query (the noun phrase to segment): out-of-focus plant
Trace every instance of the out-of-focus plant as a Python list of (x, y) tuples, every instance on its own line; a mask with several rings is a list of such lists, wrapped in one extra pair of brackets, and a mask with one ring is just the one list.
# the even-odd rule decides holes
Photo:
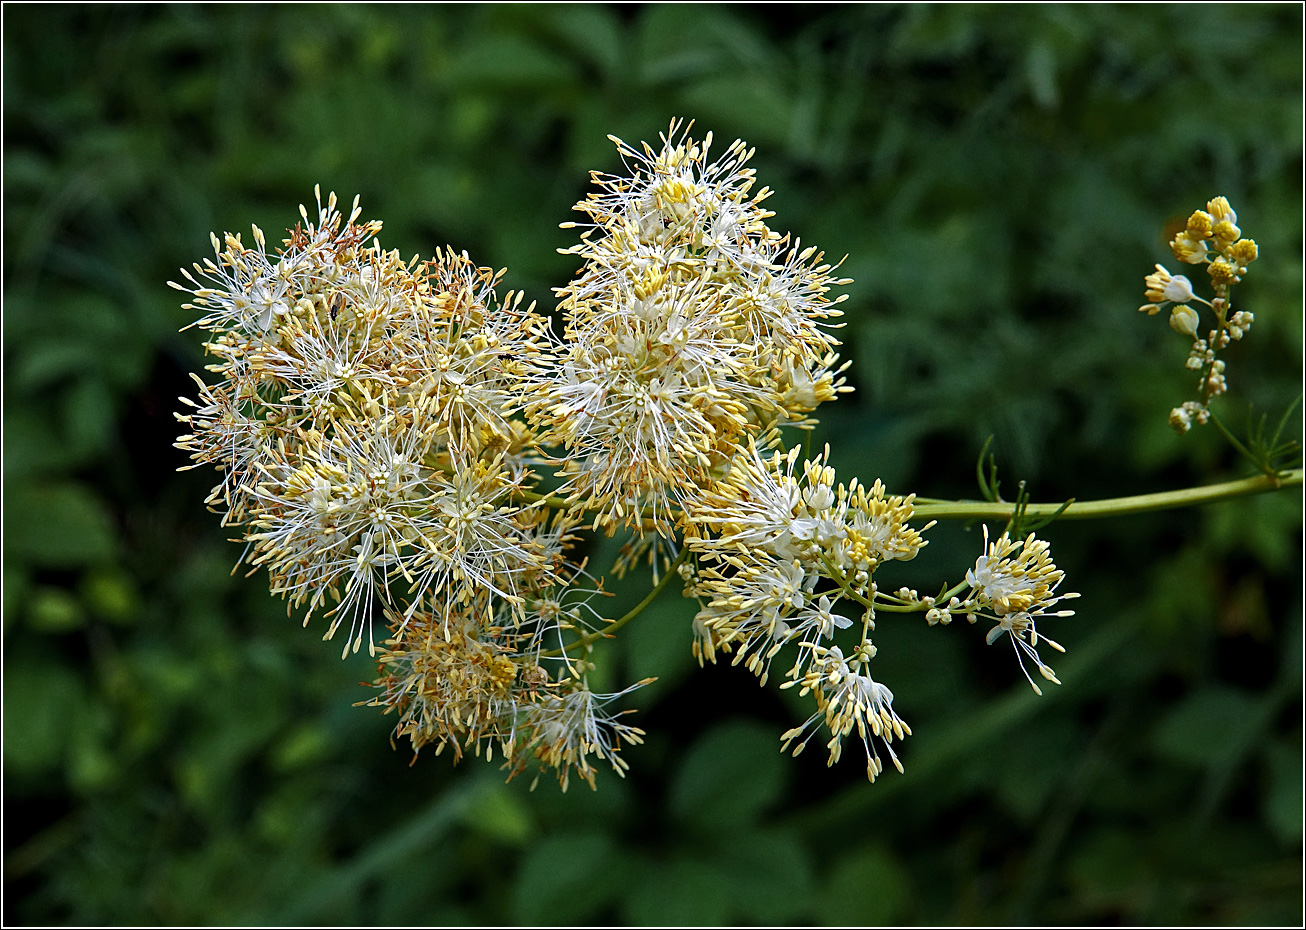
[[(423, 262), (380, 247), (380, 221), (361, 222), (358, 200), (345, 218), (332, 194), (270, 253), (263, 232), (212, 238), (215, 254), (173, 287), (192, 293), (216, 376), (179, 417), (191, 429), (177, 444), (223, 474), (207, 502), (243, 534), (247, 563), (268, 568), (273, 593), (329, 620), (325, 638), (348, 626), (345, 654), (367, 642), (380, 667), (371, 704), (398, 715), (395, 734), (439, 752), (501, 754), (511, 777), (529, 768), (554, 769), (564, 790), (573, 772), (594, 787), (597, 759), (624, 773), (620, 747), (645, 735), (609, 706), (652, 678), (606, 694), (591, 687), (593, 643), (614, 636), (673, 581), (698, 603), (692, 648), (700, 663), (729, 655), (766, 683), (774, 660), (787, 650), (785, 684), (816, 703), (810, 718), (781, 737), (796, 756), (819, 731), (832, 765), (855, 730), (872, 782), (911, 730), (893, 707), (894, 693), (872, 675), (876, 622), (886, 614), (920, 613), (930, 625), (986, 620), (988, 644), (1007, 638), (1033, 690), (1027, 660), (1044, 680), (1060, 683), (1037, 646), (1065, 651), (1039, 631), (1037, 621), (1067, 617), (1062, 573), (1034, 531), (1054, 518), (1113, 516), (1302, 485), (1302, 474), (1280, 461), (1300, 447), (1261, 441), (1260, 478), (1132, 498), (1054, 505), (1002, 501), (994, 467), (979, 474), (985, 505), (890, 494), (882, 483), (839, 482), (826, 452), (803, 460), (784, 430), (812, 428), (817, 407), (847, 391), (833, 333), (843, 280), (819, 250), (771, 230), (745, 142), (737, 140), (712, 159), (712, 140), (675, 121), (657, 147), (616, 142), (625, 170), (591, 175), (597, 189), (580, 202), (579, 273), (558, 290), (561, 336), (518, 293), (496, 294), (500, 276), (450, 248)], [(1195, 339), (1187, 367), (1200, 373), (1199, 396), (1170, 414), (1177, 431), (1208, 420), (1210, 399), (1226, 392), (1225, 364), (1216, 354), (1251, 328), (1252, 313), (1232, 310), (1229, 293), (1259, 254), (1225, 197), (1216, 197), (1171, 243), (1177, 259), (1206, 264), (1217, 296), (1208, 302), (1160, 265), (1146, 280), (1149, 315), (1171, 305), (1171, 328)], [(874, 575), (883, 564), (914, 559), (935, 520), (977, 518), (1006, 520), (961, 580), (923, 596), (915, 589), (880, 590)], [(620, 579), (642, 562), (652, 567), (652, 591), (634, 609), (614, 620), (601, 609), (606, 584), (570, 553), (585, 529), (629, 536), (610, 573)], [(1196, 300), (1216, 313), (1216, 328), (1200, 339)], [(373, 628), (379, 618), (389, 633), (378, 648)]]

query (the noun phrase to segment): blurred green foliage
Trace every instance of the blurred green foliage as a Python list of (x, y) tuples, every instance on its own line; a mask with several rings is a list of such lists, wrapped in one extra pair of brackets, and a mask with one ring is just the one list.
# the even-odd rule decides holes
[[(6, 923), (1136, 923), (1301, 923), (1301, 497), (1290, 493), (1186, 511), (1048, 528), (1080, 613), (1047, 631), (1068, 647), (1058, 687), (1036, 699), (1005, 651), (985, 648), (980, 630), (883, 619), (876, 668), (916, 733), (901, 751), (908, 771), (867, 786), (855, 756), (829, 771), (817, 746), (795, 761), (777, 755), (778, 735), (807, 712), (737, 668), (693, 668), (686, 604), (667, 596), (606, 649), (614, 683), (661, 675), (637, 702), (648, 742), (629, 751), (630, 778), (601, 777), (599, 792), (502, 782), (495, 766), (391, 751), (386, 719), (354, 706), (372, 672), (363, 656), (344, 662), (267, 595), (263, 578), (230, 575), (238, 550), (200, 504), (214, 476), (182, 471), (172, 412), (204, 361), (169, 279), (207, 252), (209, 230), (284, 229), (319, 182), (387, 223), (382, 241), (412, 255), (451, 242), (542, 303), (573, 271), (564, 222), (593, 170), (617, 167), (606, 133), (651, 140), (676, 116), (752, 145), (779, 227), (848, 260), (847, 347), (857, 391), (822, 414), (839, 471), (934, 497), (974, 496), (972, 461), (990, 432), (1006, 479), (1028, 479), (1035, 500), (1116, 496), (1219, 480), (1245, 471), (1210, 429), (1174, 437), (1165, 413), (1192, 393), (1182, 340), (1133, 309), (1172, 224), (1216, 194), (1227, 194), (1262, 253), (1238, 297), (1258, 318), (1251, 337), (1230, 350), (1228, 419), (1240, 424), (1247, 401), (1274, 417), (1299, 393), (1302, 360), (1301, 7), (1155, 6), (6, 6), (4, 13), (4, 730)], [(974, 562), (979, 528), (941, 525), (902, 582), (932, 586)]]

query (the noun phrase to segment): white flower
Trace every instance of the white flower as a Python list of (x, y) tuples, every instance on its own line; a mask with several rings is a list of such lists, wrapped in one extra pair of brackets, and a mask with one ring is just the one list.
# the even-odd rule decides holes
[(748, 562), (735, 558), (730, 562), (737, 571), (728, 575), (711, 568), (702, 570), (697, 593), (709, 601), (695, 619), (696, 640), (695, 653), (714, 662), (717, 649), (728, 652), (738, 648), (732, 664), (743, 664), (765, 683), (772, 658), (797, 635), (790, 622), (794, 613), (804, 609), (818, 578), (806, 572), (799, 560), (785, 561), (758, 552)]
[(1185, 275), (1173, 275), (1165, 287), (1163, 293), (1164, 298), (1169, 301), (1184, 303), (1193, 300), (1194, 294), (1190, 280)]
[(654, 680), (645, 679), (615, 693), (599, 694), (589, 690), (587, 685), (573, 680), (561, 683), (560, 690), (544, 693), (537, 702), (519, 704), (514, 737), (508, 749), (513, 777), (525, 769), (528, 756), (532, 754), (546, 767), (557, 768), (561, 788), (566, 791), (572, 769), (594, 789), (596, 770), (588, 757), (592, 755), (609, 763), (617, 774), (624, 777), (628, 764), (618, 754), (621, 743), (642, 744), (643, 730), (618, 721), (628, 710), (613, 714), (606, 710), (607, 705)]
[[(834, 339), (821, 326), (840, 313), (826, 293), (838, 283), (816, 249), (801, 249), (765, 226), (764, 193), (751, 194), (753, 171), (744, 166), (753, 153), (737, 140), (714, 162), (707, 159), (712, 137), (696, 142), (675, 122), (660, 147), (636, 149), (614, 139), (626, 164), (626, 175), (594, 175), (598, 189), (576, 206), (593, 224), (570, 251), (586, 260), (578, 277), (557, 292), (566, 321), (565, 342), (557, 348), (558, 371), (543, 373), (530, 415), (566, 446), (569, 489), (595, 503), (600, 525), (617, 522), (666, 534), (676, 523), (675, 513), (749, 437), (780, 424), (808, 425), (807, 413), (847, 388), (835, 369)], [(800, 542), (808, 528), (797, 528)]]
[(1079, 597), (1073, 593), (1058, 595), (1054, 593), (1065, 576), (1051, 561), (1048, 544), (1031, 534), (1022, 542), (1014, 542), (1005, 534), (990, 545), (986, 525), (984, 531), (984, 552), (966, 574), (966, 581), (973, 590), (960, 606), (971, 618), (984, 617), (996, 622), (985, 638), (990, 645), (1005, 635), (1009, 636), (1022, 670), (1035, 692), (1042, 694), (1025, 667), (1024, 658), (1032, 659), (1044, 679), (1059, 683), (1052, 669), (1043, 662), (1036, 650), (1041, 639), (1058, 652), (1065, 652), (1059, 644), (1040, 635), (1036, 627), (1036, 618), (1045, 616), (1064, 617), (1073, 616), (1074, 610), (1049, 610), (1062, 600)]
[(837, 511), (838, 498), (831, 487), (835, 476), (822, 457), (804, 463), (802, 482), (794, 477), (798, 448), (764, 459), (756, 445), (752, 444), (732, 461), (729, 474), (687, 502), (687, 517), (710, 534), (689, 540), (694, 550), (708, 552), (758, 548), (780, 559), (814, 561), (821, 548), (842, 537), (844, 527)]
[(892, 707), (894, 697), (890, 689), (875, 680), (864, 670), (875, 653), (875, 647), (865, 640), (847, 661), (839, 647), (814, 647), (814, 662), (801, 680), (786, 682), (782, 687), (801, 685), (800, 695), (813, 694), (819, 710), (800, 726), (787, 731), (782, 737), (784, 749), (801, 738), (792, 754), (798, 755), (814, 733), (813, 725), (823, 718), (832, 738), (827, 742), (829, 766), (838, 761), (842, 751), (842, 740), (856, 728), (866, 753), (868, 778), (872, 782), (884, 770), (875, 741), (884, 746), (896, 768), (901, 772), (903, 768), (891, 744), (895, 737), (900, 740), (911, 734), (911, 730)]

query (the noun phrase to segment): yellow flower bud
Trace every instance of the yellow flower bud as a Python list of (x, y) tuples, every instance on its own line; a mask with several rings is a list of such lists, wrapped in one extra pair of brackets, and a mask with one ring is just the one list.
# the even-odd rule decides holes
[(1258, 255), (1258, 247), (1254, 240), (1250, 239), (1241, 239), (1233, 244), (1230, 249), (1229, 254), (1232, 258), (1240, 264), (1245, 265), (1257, 259)]
[(1214, 226), (1213, 233), (1216, 238), (1227, 242), (1231, 242), (1237, 239), (1240, 235), (1240, 231), (1238, 227), (1228, 220), (1222, 220)]
[(1188, 218), (1186, 230), (1191, 239), (1200, 240), (1211, 238), (1213, 227), (1213, 219), (1206, 211), (1197, 210)]
[(1170, 243), (1172, 251), (1177, 260), (1190, 264), (1198, 264), (1206, 259), (1207, 249), (1200, 238), (1195, 238), (1186, 231), (1178, 234), (1174, 240)]
[(1231, 206), (1225, 197), (1219, 196), (1208, 202), (1207, 208), (1215, 223), (1219, 223), (1220, 221), (1227, 220), (1231, 223), (1236, 223), (1237, 219), (1236, 213)]
[(1224, 259), (1217, 259), (1208, 266), (1208, 272), (1214, 285), (1224, 285), (1236, 283), (1239, 279), (1232, 265)]

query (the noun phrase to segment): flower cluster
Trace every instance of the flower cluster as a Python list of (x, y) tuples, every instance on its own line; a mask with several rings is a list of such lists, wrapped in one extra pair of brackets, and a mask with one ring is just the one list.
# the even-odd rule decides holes
[(792, 752), (796, 757), (810, 738), (813, 725), (823, 719), (831, 735), (827, 745), (830, 765), (839, 760), (842, 750), (842, 739), (850, 734), (855, 725), (866, 752), (868, 777), (871, 782), (884, 770), (882, 762), (873, 746), (872, 737), (878, 738), (884, 745), (895, 767), (902, 773), (903, 767), (892, 747), (895, 736), (900, 740), (911, 734), (910, 727), (892, 710), (893, 694), (886, 686), (875, 681), (863, 670), (875, 654), (875, 647), (865, 639), (856, 649), (851, 659), (845, 659), (840, 647), (816, 647), (812, 665), (797, 683), (801, 685), (800, 695), (813, 694), (818, 710), (802, 725), (786, 732), (782, 737), (784, 748), (802, 737)]
[(1058, 652), (1065, 652), (1062, 646), (1038, 632), (1035, 621), (1041, 617), (1068, 617), (1075, 613), (1071, 610), (1051, 610), (1059, 602), (1078, 597), (1077, 593), (1055, 594), (1065, 574), (1051, 561), (1048, 544), (1030, 534), (1022, 541), (1012, 540), (1006, 533), (990, 544), (986, 526), (984, 532), (984, 552), (964, 577), (970, 590), (964, 600), (954, 597), (946, 608), (936, 608), (928, 620), (946, 623), (952, 613), (963, 613), (972, 624), (981, 617), (995, 622), (985, 638), (990, 645), (1008, 635), (1023, 672), (1036, 693), (1042, 694), (1023, 663), (1026, 657), (1032, 661), (1043, 678), (1060, 684), (1053, 670), (1038, 656), (1037, 647), (1041, 639)]
[[(830, 731), (830, 764), (839, 759), (841, 741), (856, 720), (866, 748), (869, 777), (873, 780), (882, 768), (876, 749), (866, 736), (866, 721), (893, 720), (891, 691), (874, 683), (863, 669), (875, 651), (868, 637), (874, 627), (876, 586), (872, 576), (881, 563), (912, 560), (925, 544), (919, 531), (909, 526), (913, 497), (887, 496), (879, 480), (869, 489), (856, 482), (835, 485), (835, 471), (826, 464), (828, 454), (803, 462), (801, 475), (796, 475), (797, 449), (764, 457), (754, 446), (733, 462), (730, 473), (692, 502), (687, 511), (693, 526), (687, 540), (700, 565), (692, 589), (702, 605), (694, 621), (694, 650), (701, 663), (730, 652), (765, 684), (773, 658), (790, 642), (798, 646), (783, 687), (802, 686), (801, 694), (814, 694), (819, 711), (804, 727), (786, 734), (786, 745), (823, 715)], [(860, 640), (850, 667), (833, 641), (837, 631), (851, 627), (855, 621), (835, 611), (849, 608), (860, 616)], [(910, 732), (899, 722), (894, 726), (873, 724), (871, 732), (885, 743)]]
[[(1226, 391), (1225, 362), (1216, 355), (1231, 342), (1241, 339), (1254, 322), (1251, 312), (1231, 310), (1230, 295), (1232, 287), (1241, 281), (1249, 266), (1259, 256), (1255, 240), (1242, 238), (1235, 212), (1225, 197), (1216, 197), (1207, 204), (1207, 209), (1194, 211), (1188, 219), (1185, 228), (1169, 243), (1175, 259), (1188, 264), (1205, 264), (1215, 296), (1209, 301), (1195, 294), (1191, 281), (1185, 275), (1173, 275), (1160, 264), (1145, 279), (1147, 303), (1138, 309), (1152, 316), (1170, 306), (1169, 324), (1175, 331), (1193, 340), (1185, 367), (1199, 373), (1199, 399), (1186, 402), (1170, 412), (1170, 425), (1179, 433), (1187, 432), (1194, 422), (1204, 425), (1210, 417), (1209, 402)], [(1193, 302), (1205, 305), (1215, 314), (1215, 327), (1202, 336), (1200, 315)]]
[[(374, 703), (400, 714), (396, 734), (455, 751), (497, 741), (518, 771), (531, 753), (565, 777), (570, 766), (592, 780), (587, 752), (610, 759), (616, 742), (638, 738), (633, 727), (614, 727), (612, 737), (594, 735), (611, 720), (589, 693), (578, 662), (545, 669), (545, 647), (587, 623), (578, 568), (566, 559), (577, 518), (568, 510), (550, 514), (533, 501), (534, 467), (541, 455), (538, 435), (516, 412), (530, 400), (533, 368), (549, 349), (547, 321), (517, 295), (496, 296), (500, 276), (450, 249), (425, 262), (405, 261), (376, 242), (380, 222), (360, 222), (357, 200), (348, 219), (319, 194), (316, 215), (295, 227), (274, 255), (256, 227), (251, 247), (232, 234), (214, 242), (215, 256), (183, 273), (203, 330), (217, 383), (199, 382), (199, 397), (180, 418), (191, 430), (177, 442), (195, 461), (219, 467), (223, 477), (207, 502), (223, 512), (223, 525), (244, 525), (247, 561), (268, 570), (272, 591), (305, 610), (304, 624), (319, 609), (329, 617), (326, 639), (347, 625), (346, 653), (366, 641), (381, 666)], [(382, 617), (390, 636), (378, 650), (371, 626)], [(570, 709), (560, 717), (552, 710), (560, 701)]]
[[(881, 750), (901, 769), (892, 741), (910, 734), (887, 687), (870, 676), (876, 611), (924, 612), (932, 624), (957, 612), (989, 618), (1046, 677), (1056, 680), (1038, 657), (1035, 618), (1049, 616), (1061, 575), (1038, 540), (994, 542), (962, 583), (936, 597), (880, 592), (874, 577), (882, 565), (914, 559), (932, 522), (914, 529), (914, 496), (891, 495), (881, 483), (838, 482), (826, 452), (804, 461), (782, 441), (784, 427), (810, 428), (817, 406), (847, 390), (833, 337), (841, 280), (819, 252), (770, 229), (742, 141), (710, 159), (711, 134), (698, 141), (674, 122), (657, 150), (615, 141), (627, 173), (593, 176), (597, 189), (576, 207), (589, 218), (572, 253), (584, 261), (573, 281), (557, 291), (562, 336), (518, 294), (497, 295), (502, 276), (449, 249), (424, 262), (381, 249), (378, 222), (359, 222), (358, 200), (346, 219), (332, 194), (271, 253), (263, 235), (213, 237), (215, 256), (183, 273), (213, 364), (181, 419), (189, 428), (177, 445), (222, 474), (206, 503), (243, 532), (246, 562), (267, 569), (272, 592), (327, 620), (326, 639), (347, 626), (346, 654), (366, 642), (379, 667), (370, 704), (396, 716), (395, 734), (419, 749), (502, 756), (511, 778), (531, 767), (555, 770), (564, 789), (573, 773), (593, 787), (599, 761), (625, 772), (620, 746), (640, 742), (643, 733), (608, 708), (650, 678), (611, 694), (589, 688), (591, 644), (619, 630), (675, 579), (697, 603), (693, 649), (701, 664), (730, 654), (765, 683), (775, 657), (792, 647), (784, 684), (815, 700), (815, 713), (781, 738), (797, 754), (823, 725), (832, 765), (855, 727), (873, 780), (883, 769)], [(631, 613), (610, 622), (595, 607), (603, 590), (580, 556), (590, 530), (630, 535), (612, 571), (618, 577), (647, 556), (656, 587)], [(1166, 280), (1157, 292), (1169, 301), (1189, 293)]]
[(732, 459), (745, 439), (780, 425), (808, 425), (811, 411), (843, 389), (832, 337), (823, 324), (840, 313), (827, 291), (840, 283), (820, 253), (769, 230), (762, 204), (769, 191), (754, 191), (754, 171), (744, 166), (753, 153), (738, 140), (710, 161), (711, 134), (696, 142), (675, 122), (658, 150), (633, 148), (613, 137), (629, 172), (623, 176), (592, 174), (597, 190), (575, 207), (588, 217), (579, 244), (566, 251), (585, 259), (578, 277), (557, 292), (566, 329), (555, 369), (544, 376), (541, 399), (530, 407), (532, 417), (564, 450), (565, 469), (575, 499), (585, 499), (597, 525), (639, 526), (647, 519), (660, 534), (669, 534), (676, 520), (674, 510)]

